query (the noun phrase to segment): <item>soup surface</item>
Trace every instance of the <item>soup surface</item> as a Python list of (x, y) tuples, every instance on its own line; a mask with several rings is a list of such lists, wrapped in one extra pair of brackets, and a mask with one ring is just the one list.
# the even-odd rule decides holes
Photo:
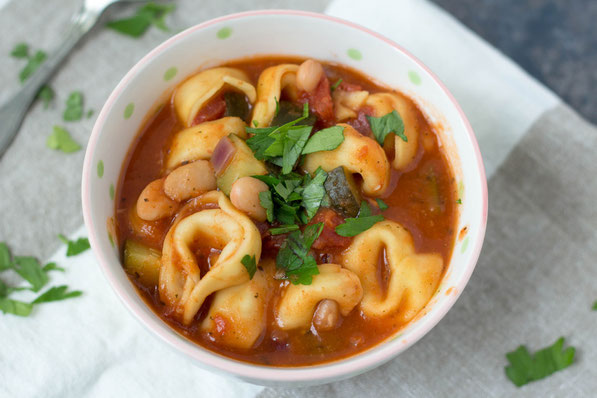
[(413, 101), (400, 93), (381, 86), (355, 71), (339, 65), (301, 59), (275, 56), (239, 60), (195, 74), (176, 87), (168, 101), (149, 117), (128, 154), (117, 190), (116, 222), (124, 267), (135, 286), (157, 315), (187, 338), (216, 353), (243, 361), (272, 366), (302, 366), (322, 363), (351, 356), (383, 341), (415, 318), (436, 291), (453, 248), (457, 218), (457, 195), (454, 177), (437, 135)]

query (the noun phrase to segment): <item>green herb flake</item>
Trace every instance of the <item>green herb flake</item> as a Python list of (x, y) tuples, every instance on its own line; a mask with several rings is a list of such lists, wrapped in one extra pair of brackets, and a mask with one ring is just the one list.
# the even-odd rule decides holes
[(49, 86), (48, 85), (44, 85), (39, 91), (36, 98), (43, 102), (43, 105), (44, 109), (47, 109), (54, 98), (55, 96), (54, 90)]
[(106, 26), (122, 34), (137, 38), (142, 36), (149, 28), (151, 24), (164, 31), (169, 31), (169, 29), (165, 23), (165, 17), (175, 9), (175, 5), (171, 4), (157, 4), (152, 2), (144, 5), (137, 10), (136, 14), (131, 17), (108, 22)]
[(318, 223), (307, 226), (303, 232), (297, 231), (292, 232), (283, 243), (278, 253), (276, 260), (276, 266), (285, 271), (285, 278), (289, 280), (294, 284), (299, 284), (310, 285), (312, 282), (312, 276), (320, 273), (315, 260), (309, 253), (311, 246), (319, 236), (323, 229), (323, 223)]
[(76, 290), (78, 291), (68, 291), (68, 287), (65, 285), (52, 287), (42, 294), (35, 299), (31, 304), (37, 304), (64, 300), (81, 296), (83, 292)]
[(597, 311), (597, 300), (593, 303), (592, 310)]
[(264, 191), (259, 193), (259, 198), (261, 206), (266, 210), (266, 213), (267, 219), (270, 223), (274, 221), (274, 206), (272, 198), (272, 193), (268, 190), (269, 191)]
[(90, 245), (88, 239), (84, 237), (79, 238), (75, 241), (68, 240), (64, 235), (60, 234), (59, 233), (58, 237), (63, 243), (67, 245), (67, 249), (66, 256), (69, 257), (77, 255), (89, 249)]
[(92, 117), (94, 113), (94, 110), (93, 109), (89, 109), (86, 114), (86, 118), (88, 119)]
[(377, 198), (378, 199), (375, 199), (377, 203), (380, 210), (383, 211), (384, 211), (390, 207), (381, 199)]
[(8, 247), (5, 242), (0, 242), (0, 271), (3, 271), (12, 268), (12, 264), (10, 251)]
[(341, 78), (337, 80), (330, 88), (332, 92), (336, 90), (342, 82), (344, 80)]
[(521, 345), (515, 351), (505, 354), (510, 364), (505, 368), (505, 372), (508, 377), (518, 388), (528, 383), (542, 379), (571, 365), (574, 361), (575, 351), (575, 347), (569, 347), (563, 350), (564, 338), (560, 337), (553, 345), (540, 350), (533, 355), (531, 355), (526, 347)]
[(77, 121), (81, 119), (83, 115), (83, 96), (81, 92), (77, 91), (72, 91), (69, 95), (66, 101), (66, 108), (63, 114), (63, 119), (66, 121)]
[(272, 228), (269, 231), (271, 235), (278, 235), (287, 233), (299, 230), (299, 226), (295, 224), (290, 224), (288, 225), (281, 225), (280, 227)]
[(3, 297), (4, 298), (0, 298), (0, 310), (5, 314), (11, 314), (23, 317), (28, 317), (31, 313), (33, 308), (33, 304), (15, 300)]
[(15, 256), (12, 268), (24, 279), (29, 282), (33, 291), (37, 292), (46, 285), (49, 279), (47, 275), (36, 258), (28, 256)]
[(302, 201), (301, 203), (304, 208), (308, 219), (310, 219), (315, 216), (321, 205), (321, 203), (326, 193), (324, 185), (327, 178), (327, 174), (320, 166), (316, 171), (312, 179), (309, 178), (309, 175), (305, 176), (306, 182), (302, 194)]
[(377, 223), (384, 220), (383, 215), (371, 215), (371, 211), (370, 207), (366, 201), (362, 201), (360, 210), (357, 218), (347, 218), (344, 223), (337, 226), (335, 230), (338, 235), (346, 237), (353, 237), (367, 230)]
[(456, 203), (458, 204), (462, 204), (462, 200), (460, 199), (461, 198), (457, 199)]
[(302, 154), (307, 154), (322, 151), (330, 151), (335, 149), (343, 143), (344, 139), (344, 127), (340, 126), (333, 126), (319, 131), (312, 135), (307, 142), (302, 151)]
[(39, 67), (43, 63), (47, 57), (46, 53), (41, 50), (37, 50), (34, 55), (28, 58), (28, 61), (24, 68), (20, 71), (19, 78), (21, 83), (24, 83)]
[(380, 145), (384, 144), (385, 139), (388, 134), (393, 133), (400, 137), (405, 142), (409, 142), (404, 132), (405, 127), (402, 118), (395, 109), (393, 111), (381, 117), (377, 117), (367, 116), (371, 129), (376, 139)]
[(251, 279), (253, 278), (257, 268), (255, 256), (250, 257), (247, 253), (241, 260), (242, 265), (243, 264), (247, 271)]
[(53, 132), (48, 138), (46, 142), (46, 146), (51, 149), (59, 150), (65, 153), (72, 153), (78, 151), (81, 147), (77, 142), (73, 140), (69, 132), (62, 127), (55, 125), (53, 128)]
[(29, 47), (27, 43), (22, 42), (15, 45), (15, 46), (11, 52), (10, 55), (15, 58), (20, 59), (28, 58), (29, 56)]
[(61, 267), (60, 267), (54, 262), (50, 262), (43, 267), (43, 271), (47, 273), (51, 271), (56, 271), (65, 272), (65, 269)]

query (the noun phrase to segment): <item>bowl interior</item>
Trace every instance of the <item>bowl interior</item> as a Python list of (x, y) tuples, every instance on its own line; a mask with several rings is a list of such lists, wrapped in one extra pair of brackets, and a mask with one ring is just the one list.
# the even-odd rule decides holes
[[(123, 79), (111, 95), (99, 115), (88, 146), (83, 173), (83, 199), (84, 215), (92, 246), (105, 275), (121, 299), (140, 321), (176, 349), (198, 360), (200, 365), (260, 384), (325, 382), (358, 374), (385, 362), (417, 341), (436, 324), (452, 305), (466, 284), (476, 262), (484, 236), (487, 200), (485, 176), (477, 144), (466, 119), (452, 97), (432, 73), (405, 51), (381, 36), (350, 23), (323, 15), (291, 11), (260, 11), (227, 16), (190, 28), (165, 42), (142, 59)], [(114, 195), (125, 157), (145, 117), (159, 106), (159, 96), (201, 67), (205, 68), (228, 60), (260, 54), (296, 55), (344, 64), (359, 70), (388, 86), (410, 95), (439, 130), (455, 171), (461, 202), (458, 231), (465, 230), (456, 240), (452, 258), (438, 291), (420, 315), (404, 329), (382, 344), (354, 357), (328, 364), (303, 368), (277, 369), (242, 363), (214, 354), (180, 336), (159, 319), (140, 298), (123, 271), (113, 236)]]

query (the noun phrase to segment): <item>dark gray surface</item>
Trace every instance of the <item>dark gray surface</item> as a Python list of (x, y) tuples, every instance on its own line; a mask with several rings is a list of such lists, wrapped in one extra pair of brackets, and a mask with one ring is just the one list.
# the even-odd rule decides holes
[(597, 96), (595, 92), (597, 85), (597, 0), (574, 0), (570, 1), (552, 0), (432, 0), (519, 64), (532, 75), (549, 87), (580, 113), (593, 122), (597, 122)]

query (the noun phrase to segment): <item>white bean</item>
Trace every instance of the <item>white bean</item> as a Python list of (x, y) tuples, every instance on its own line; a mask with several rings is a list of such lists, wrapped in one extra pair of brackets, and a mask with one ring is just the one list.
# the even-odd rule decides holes
[(303, 62), (299, 67), (296, 78), (296, 84), (298, 89), (308, 92), (312, 92), (318, 85), (320, 81), (324, 74), (324, 70), (322, 66), (319, 62), (310, 59)]
[(136, 208), (139, 218), (147, 221), (151, 221), (170, 216), (176, 212), (179, 206), (179, 204), (168, 197), (164, 192), (164, 179), (162, 178), (154, 181), (148, 184), (141, 193), (138, 199)]
[(339, 311), (339, 307), (338, 303), (334, 300), (328, 299), (324, 299), (317, 306), (313, 316), (313, 324), (318, 331), (327, 331), (332, 330), (336, 328), (340, 317)]
[(235, 207), (257, 221), (266, 221), (266, 210), (260, 205), (259, 193), (266, 191), (269, 189), (265, 183), (252, 177), (242, 177), (234, 182), (231, 188), (230, 195), (230, 200)]
[(205, 192), (216, 189), (216, 180), (214, 171), (209, 161), (205, 160), (197, 160), (197, 161), (181, 166), (172, 171), (166, 178), (164, 184), (164, 190), (167, 196), (176, 201), (181, 202), (193, 197), (198, 196)]

